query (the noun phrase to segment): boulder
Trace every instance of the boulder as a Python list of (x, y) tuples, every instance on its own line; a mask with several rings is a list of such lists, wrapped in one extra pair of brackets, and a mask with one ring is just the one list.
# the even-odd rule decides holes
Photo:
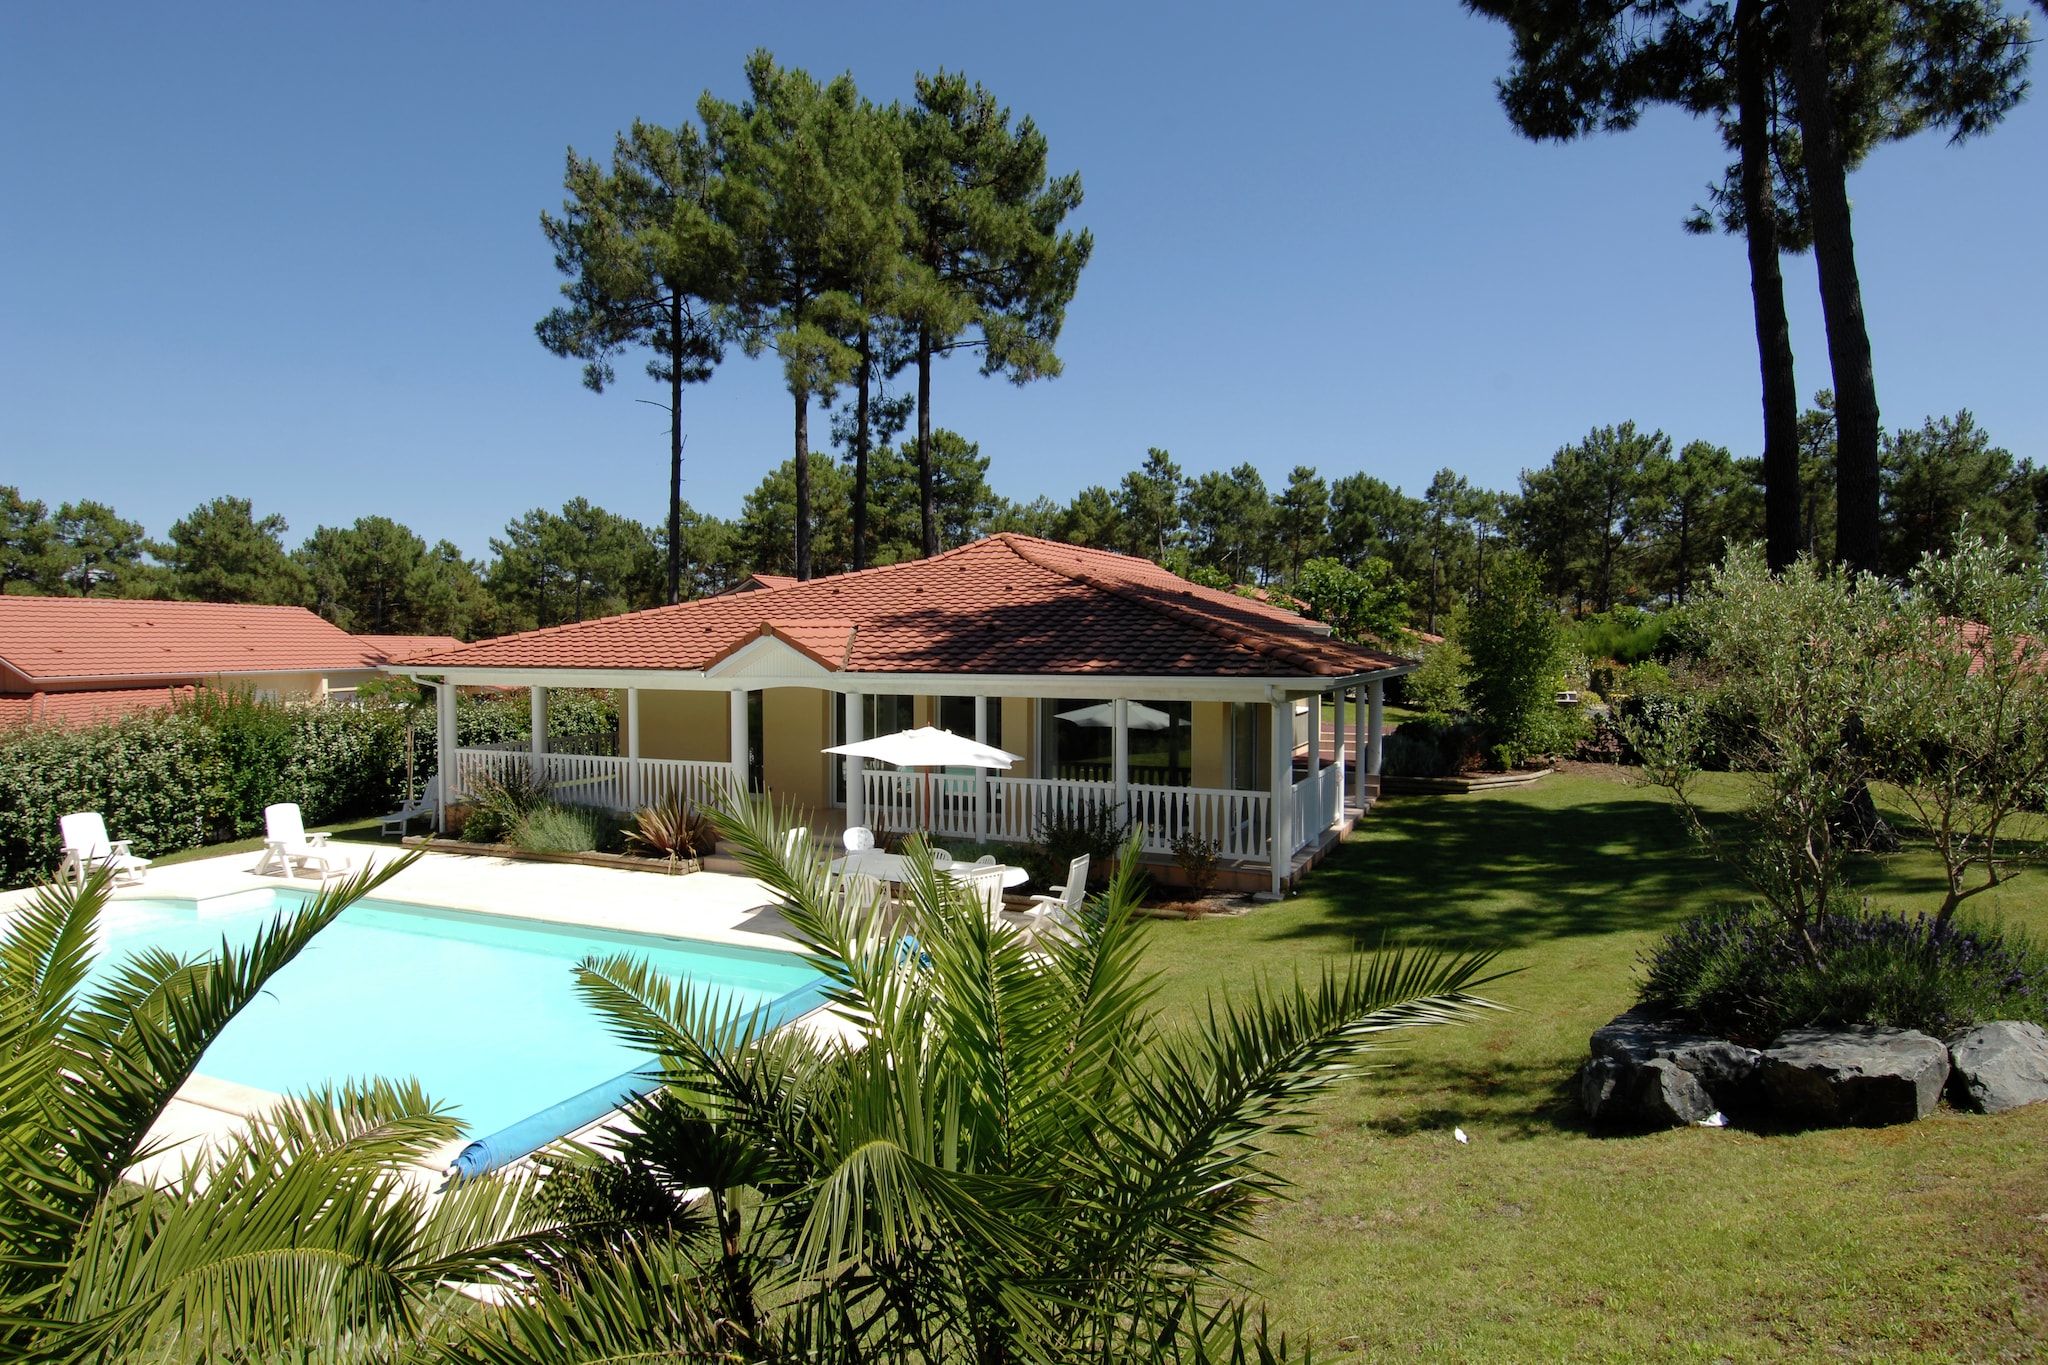
[(1791, 1030), (1781, 1034), (1763, 1054), (1757, 1079), (1765, 1102), (1786, 1122), (1807, 1126), (1877, 1126), (1916, 1120), (1933, 1111), (1949, 1074), (1949, 1051), (1941, 1042), (1915, 1030), (1875, 1027), (1834, 1030)]
[(1590, 1117), (1604, 1125), (1641, 1128), (1687, 1126), (1709, 1118), (1717, 1110), (1713, 1100), (1696, 1076), (1666, 1058), (1651, 1058), (1638, 1064), (1613, 1057), (1593, 1057), (1582, 1070), (1580, 1080), (1581, 1103)]
[(1755, 1069), (1759, 1055), (1753, 1050), (1691, 1030), (1681, 1021), (1649, 1007), (1638, 1006), (1595, 1031), (1591, 1039), (1592, 1057), (1580, 1074), (1581, 1103), (1590, 1118), (1601, 1124), (1635, 1127), (1670, 1127), (1702, 1122), (1718, 1110), (1733, 1108)]
[(1950, 1038), (1948, 1047), (1952, 1069), (1949, 1082), (1950, 1100), (1956, 1107), (1990, 1114), (2048, 1099), (2048, 1033), (2035, 1023), (1994, 1020)]

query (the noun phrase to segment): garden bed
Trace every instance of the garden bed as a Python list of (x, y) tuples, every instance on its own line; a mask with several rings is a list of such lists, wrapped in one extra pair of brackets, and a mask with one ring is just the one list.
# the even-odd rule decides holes
[(476, 842), (425, 836), (412, 836), (402, 840), (405, 847), (450, 854), (493, 857), (510, 860), (610, 868), (673, 875), (694, 873), (703, 869), (699, 859), (682, 859), (672, 864), (669, 860), (632, 854), (589, 852), (544, 853), (525, 850), (509, 844)]
[(1458, 794), (1520, 787), (1530, 785), (1551, 774), (1555, 769), (1546, 768), (1501, 772), (1477, 772), (1441, 777), (1400, 777), (1381, 775), (1381, 794), (1414, 794), (1445, 793)]

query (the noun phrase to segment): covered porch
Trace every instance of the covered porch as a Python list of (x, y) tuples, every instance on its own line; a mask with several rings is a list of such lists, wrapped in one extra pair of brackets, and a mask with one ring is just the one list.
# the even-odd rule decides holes
[[(443, 804), (461, 803), (479, 776), (517, 768), (533, 773), (562, 802), (622, 813), (668, 800), (714, 806), (735, 784), (802, 809), (822, 835), (856, 824), (894, 833), (928, 830), (938, 841), (1028, 846), (1049, 821), (1106, 806), (1141, 832), (1143, 851), (1164, 865), (1186, 833), (1215, 843), (1227, 880), (1242, 889), (1284, 890), (1377, 797), (1384, 676), (1358, 675), (1310, 691), (1242, 680), (1065, 678), (1008, 679), (818, 676), (822, 669), (794, 671), (794, 651), (775, 640), (778, 672), (725, 681), (710, 677), (619, 678), (579, 669), (524, 683), (531, 697), (532, 734), (525, 743), (465, 748), (442, 741)], [(1023, 756), (1011, 772), (902, 772), (823, 753), (825, 748), (924, 724), (938, 725)], [(563, 686), (612, 688), (620, 717), (615, 753), (560, 752), (547, 742), (549, 692)], [(439, 688), (443, 737), (454, 735), (456, 684), (521, 685), (502, 673), (493, 677), (423, 679)], [(1320, 724), (1323, 698), (1336, 698), (1340, 725), (1333, 736)]]

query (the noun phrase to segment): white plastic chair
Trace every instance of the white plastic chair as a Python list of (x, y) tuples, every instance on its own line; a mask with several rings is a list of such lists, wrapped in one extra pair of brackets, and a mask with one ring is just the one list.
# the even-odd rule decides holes
[(418, 800), (403, 803), (398, 811), (380, 818), (380, 835), (390, 832), (394, 825), (402, 836), (413, 819), (434, 815), (438, 800), (440, 785), (440, 774), (436, 773), (428, 782)]
[(110, 840), (101, 814), (97, 812), (80, 812), (59, 817), (63, 844), (63, 858), (58, 871), (59, 878), (72, 874), (82, 887), (91, 870), (102, 866), (112, 869), (117, 883), (134, 883), (142, 880), (151, 861), (132, 855), (129, 840)]
[(265, 807), (266, 834), (264, 855), (251, 871), (257, 875), (272, 874), (290, 877), (314, 868), (322, 879), (350, 871), (352, 863), (346, 854), (328, 846), (326, 833), (306, 834), (301, 812), (297, 803), (279, 803)]
[(989, 916), (992, 923), (1000, 923), (1003, 909), (1003, 881), (1008, 867), (995, 863), (991, 857), (987, 863), (978, 862), (969, 868), (963, 880)]
[(1083, 855), (1071, 861), (1066, 885), (1052, 887), (1051, 894), (1033, 895), (1031, 907), (1027, 912), (1026, 933), (1034, 937), (1051, 931), (1066, 937), (1073, 936), (1085, 897), (1090, 861), (1090, 855)]
[(870, 912), (878, 908), (886, 908), (888, 904), (881, 881), (872, 875), (860, 872), (846, 872), (840, 877), (838, 891), (846, 910), (857, 912)]
[(875, 848), (876, 842), (872, 829), (864, 826), (850, 826), (845, 829), (842, 837), (845, 850), (850, 853), (868, 851)]

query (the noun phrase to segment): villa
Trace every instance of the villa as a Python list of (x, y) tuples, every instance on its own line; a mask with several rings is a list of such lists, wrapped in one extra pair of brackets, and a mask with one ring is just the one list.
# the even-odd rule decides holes
[[(734, 781), (809, 811), (822, 829), (848, 824), (994, 843), (1029, 843), (1046, 814), (1093, 801), (1112, 802), (1143, 828), (1147, 854), (1165, 857), (1183, 831), (1216, 841), (1232, 881), (1283, 891), (1377, 795), (1383, 683), (1416, 667), (1412, 660), (1333, 638), (1328, 628), (1274, 605), (1195, 585), (1143, 559), (1003, 533), (930, 558), (803, 582), (758, 576), (744, 592), (494, 639), (409, 659), (389, 670), (438, 688), (442, 817), (479, 773), (525, 764), (549, 782), (559, 799), (622, 811), (671, 796), (708, 803)], [(1022, 756), (1007, 773), (884, 771), (822, 752), (826, 747), (932, 724)], [(530, 688), (534, 737), (525, 745), (472, 749), (453, 746), (456, 689), (485, 686)], [(552, 752), (545, 722), (550, 688), (614, 689), (622, 718), (616, 755)], [(1326, 742), (1318, 708), (1331, 695), (1352, 700), (1351, 721)]]
[(201, 687), (240, 687), (263, 699), (317, 703), (350, 701), (360, 683), (383, 677), (386, 665), (414, 654), (457, 647), (452, 636), (352, 635), (302, 607), (124, 599), (0, 595), (0, 726), (36, 723), (83, 724), (170, 705)]

